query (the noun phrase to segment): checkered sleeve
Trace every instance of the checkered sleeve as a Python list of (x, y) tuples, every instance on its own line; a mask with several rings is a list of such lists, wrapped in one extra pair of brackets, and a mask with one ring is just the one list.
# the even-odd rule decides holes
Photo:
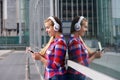
[(71, 59), (75, 61), (84, 65), (84, 51), (81, 44), (76, 40), (73, 40), (70, 44), (69, 49), (70, 47), (70, 51)]
[(52, 60), (54, 60), (52, 64), (51, 65), (54, 69), (57, 68), (64, 66), (65, 58), (66, 50), (66, 46), (63, 40), (59, 40), (55, 46), (54, 57), (54, 59)]

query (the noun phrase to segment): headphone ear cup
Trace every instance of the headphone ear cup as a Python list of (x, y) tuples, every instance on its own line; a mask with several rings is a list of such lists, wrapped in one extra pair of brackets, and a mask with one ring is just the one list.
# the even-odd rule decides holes
[(54, 25), (54, 29), (55, 31), (59, 31), (59, 25)]
[(80, 25), (82, 21), (84, 18), (85, 17), (81, 16), (80, 17), (78, 21), (75, 25), (76, 26), (74, 26), (76, 31), (79, 31), (81, 29), (81, 25)]
[(55, 31), (59, 31), (60, 27), (60, 25), (55, 21), (56, 20), (52, 17), (47, 18), (50, 19), (53, 21), (54, 25), (55, 26), (53, 26)]
[(78, 31), (81, 29), (81, 25), (78, 23), (76, 24), (75, 25), (75, 30)]

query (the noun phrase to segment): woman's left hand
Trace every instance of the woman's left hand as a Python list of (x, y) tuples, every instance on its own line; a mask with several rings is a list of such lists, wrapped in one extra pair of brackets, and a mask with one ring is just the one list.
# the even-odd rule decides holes
[(101, 58), (103, 54), (104, 53), (100, 51), (96, 51), (94, 54), (95, 58)]

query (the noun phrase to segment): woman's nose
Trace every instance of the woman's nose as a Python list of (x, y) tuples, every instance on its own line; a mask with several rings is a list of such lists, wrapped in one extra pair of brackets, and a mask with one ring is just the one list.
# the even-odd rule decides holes
[(88, 28), (86, 28), (85, 31), (88, 31)]
[(47, 28), (46, 30), (47, 34), (49, 30)]
[(46, 32), (49, 30), (45, 29)]
[(88, 31), (88, 29), (85, 30)]

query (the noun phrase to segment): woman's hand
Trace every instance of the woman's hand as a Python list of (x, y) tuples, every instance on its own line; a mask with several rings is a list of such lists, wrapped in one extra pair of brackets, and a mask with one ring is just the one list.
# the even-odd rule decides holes
[(36, 52), (35, 51), (33, 55), (32, 53), (32, 58), (34, 58), (36, 60), (40, 60), (42, 56), (41, 57), (40, 53)]
[(90, 64), (94, 59), (97, 59), (102, 57), (103, 53), (102, 51), (95, 51), (89, 58), (89, 60)]
[(45, 67), (47, 65), (47, 61), (39, 52), (35, 52), (32, 54), (32, 58), (34, 58), (36, 60), (40, 60), (44, 65)]
[(101, 58), (103, 54), (103, 52), (101, 51), (95, 51), (94, 55), (92, 55), (96, 58)]

